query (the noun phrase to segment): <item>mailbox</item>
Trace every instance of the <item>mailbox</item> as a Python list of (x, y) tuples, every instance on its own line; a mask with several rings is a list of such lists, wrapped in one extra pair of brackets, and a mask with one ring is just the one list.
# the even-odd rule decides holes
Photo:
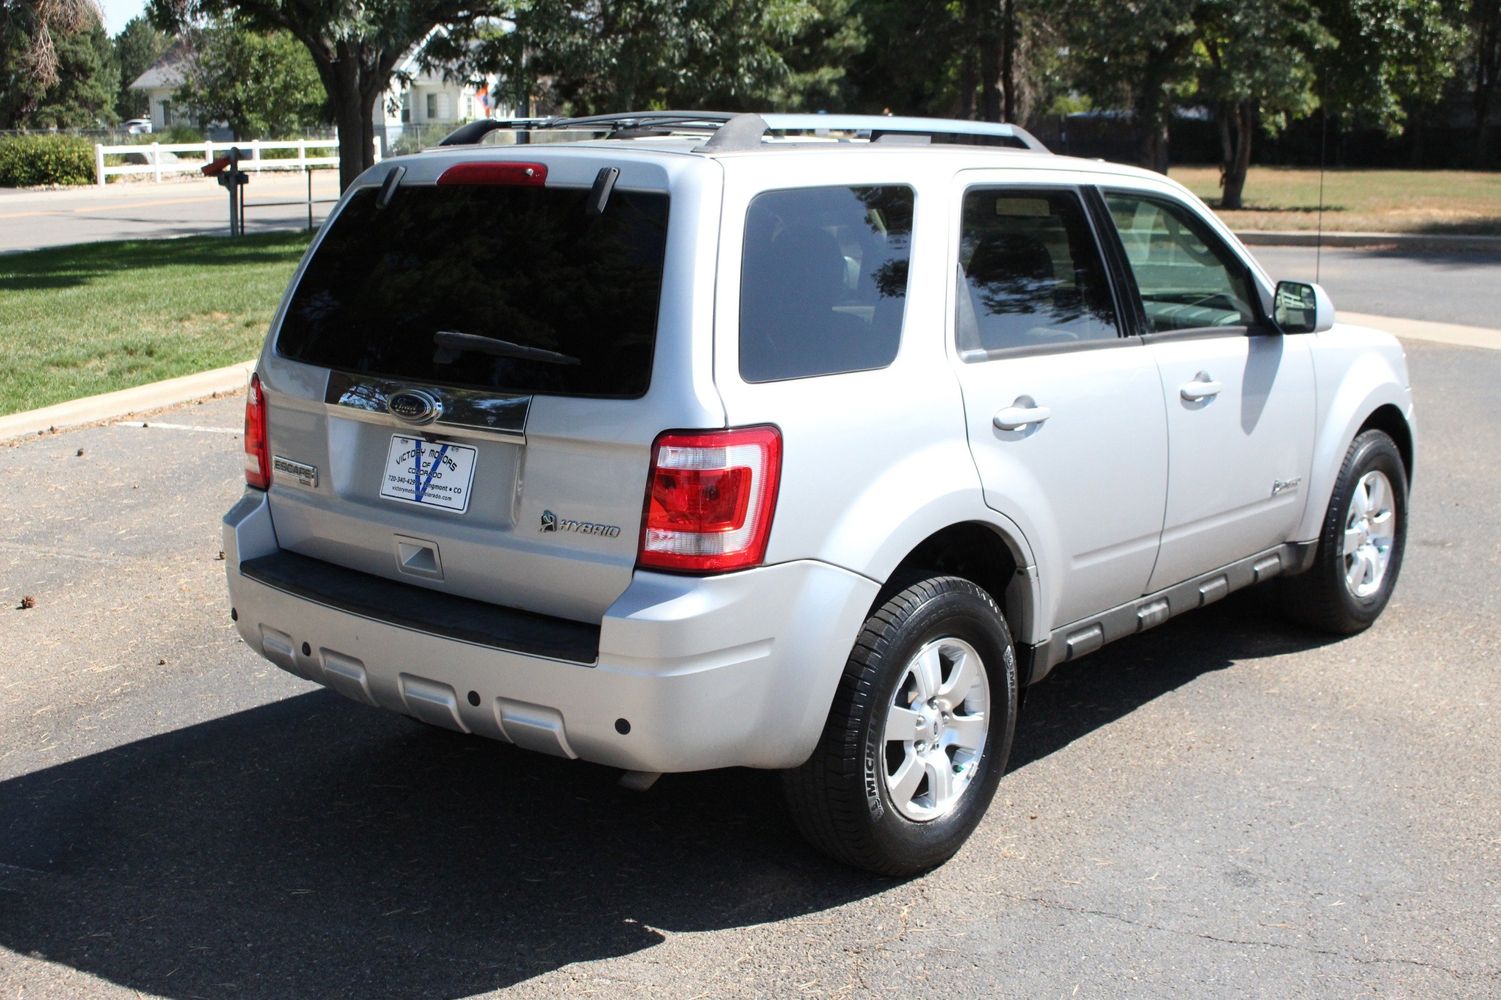
[(249, 175), (237, 167), (242, 155), (238, 147), (231, 147), (226, 154), (204, 165), (200, 170), (204, 175), (215, 177), (219, 185), (227, 189), (229, 196), (230, 236), (242, 235), (244, 226), (243, 211), (243, 196), (240, 189), (249, 182)]

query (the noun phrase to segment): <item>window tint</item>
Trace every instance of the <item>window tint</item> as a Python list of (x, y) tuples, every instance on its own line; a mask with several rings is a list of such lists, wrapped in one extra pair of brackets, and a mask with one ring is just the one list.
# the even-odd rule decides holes
[(1249, 278), (1242, 263), (1184, 206), (1124, 193), (1105, 193), (1105, 199), (1113, 217), (1142, 298), (1149, 333), (1212, 327), (1244, 327), (1256, 323)]
[(615, 191), (602, 217), (586, 212), (587, 189), (452, 185), (401, 187), (387, 207), (378, 208), (376, 189), (358, 192), (333, 222), (292, 297), (278, 339), (277, 350), (291, 359), (349, 372), (505, 392), (624, 397), (643, 395), (649, 383), (664, 256), (669, 198), (664, 194)]
[(894, 360), (899, 345), (907, 283), (914, 195), (910, 187), (826, 187), (766, 192), (754, 198), (747, 213), (741, 281), (739, 370), (747, 382), (763, 382), (885, 367)]
[(957, 297), (957, 340), (964, 360), (982, 360), (996, 351), (1117, 338), (1119, 329), (1102, 262), (1082, 204), (1076, 194), (1066, 191), (974, 189), (965, 194), (961, 229), (959, 289)]

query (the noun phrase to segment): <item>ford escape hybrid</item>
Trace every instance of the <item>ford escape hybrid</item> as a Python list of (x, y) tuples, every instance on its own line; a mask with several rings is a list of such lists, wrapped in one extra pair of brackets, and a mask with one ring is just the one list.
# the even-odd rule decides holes
[(1175, 182), (1140, 170), (1055, 156), (1013, 126), (911, 119), (656, 112), (587, 119), (475, 123), (431, 151), (378, 163), (350, 188), (304, 259), (280, 307), (248, 392), (245, 439), (247, 491), (224, 518), (232, 614), (246, 643), (284, 669), (371, 705), (536, 751), (620, 767), (639, 786), (661, 773), (740, 766), (783, 770), (792, 816), (809, 839), (834, 857), (878, 872), (912, 873), (951, 857), (981, 819), (1007, 763), (1021, 686), (1102, 645), (1276, 576), (1308, 623), (1343, 634), (1367, 627), (1387, 604), (1401, 565), (1415, 441), (1406, 359), (1390, 337), (1340, 324), (1318, 285), (1273, 284), (1218, 219)]

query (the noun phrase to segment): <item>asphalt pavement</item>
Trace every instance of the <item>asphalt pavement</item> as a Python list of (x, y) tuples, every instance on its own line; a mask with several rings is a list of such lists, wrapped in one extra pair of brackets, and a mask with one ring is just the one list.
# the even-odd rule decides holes
[[(63, 190), (0, 189), (0, 252), (14, 252), (80, 243), (228, 233), (228, 193), (212, 179), (185, 176), (160, 183), (137, 181)], [(308, 226), (308, 175), (300, 172), (253, 173), (243, 189), (246, 197), (245, 221), (247, 233)], [(337, 170), (312, 171), (312, 225), (320, 225), (339, 193)]]
[(1416, 250), (1398, 244), (1378, 244), (1360, 248), (1330, 248), (1253, 246), (1249, 248), (1275, 280), (1318, 281), (1327, 289), (1337, 308), (1382, 316), (1501, 329), (1501, 252)]
[(1063, 667), (1029, 694), (1008, 775), (981, 829), (955, 860), (921, 879), (877, 880), (824, 862), (800, 842), (781, 810), (774, 776), (746, 771), (666, 777), (646, 795), (619, 792), (610, 771), (433, 730), (353, 703), (283, 673), (246, 650), (228, 622), (217, 520), (240, 492), (240, 398), (176, 407), (137, 426), (102, 425), (0, 445), (0, 635), (8, 657), (0, 672), (0, 997), (62, 997), (873, 996), (914, 997), (1495, 997), (1501, 994), (1501, 672), (1501, 518), (1498, 514), (1501, 352), (1409, 342), (1422, 439), (1408, 553), (1392, 606), (1371, 631), (1339, 642), (1284, 624), (1267, 592), (1254, 590)]

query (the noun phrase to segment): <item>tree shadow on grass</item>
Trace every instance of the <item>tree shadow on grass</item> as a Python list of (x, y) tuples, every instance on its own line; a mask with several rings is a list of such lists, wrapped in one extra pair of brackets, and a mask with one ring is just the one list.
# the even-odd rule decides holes
[(249, 235), (234, 239), (217, 236), (189, 236), (178, 239), (136, 240), (74, 245), (0, 256), (0, 290), (20, 291), (58, 289), (86, 285), (102, 277), (161, 268), (191, 268), (209, 270), (270, 264), (293, 265), (311, 237), (307, 234), (280, 232)]
[[(738, 928), (825, 910), (886, 890), (894, 883), (824, 862), (798, 839), (782, 811), (776, 775), (745, 771), (669, 776), (646, 796), (619, 792), (609, 769), (532, 755), (487, 741), (437, 732), (319, 691), (195, 725), (0, 782), (0, 945), (155, 995), (462, 997), (511, 985), (572, 963), (623, 956), (651, 948), (671, 933)], [(1270, 622), (1255, 602), (1234, 600), (1067, 666), (1033, 690), (1018, 733), (1012, 768), (1025, 767), (1165, 693), (1240, 659), (1308, 648), (1315, 641)]]

